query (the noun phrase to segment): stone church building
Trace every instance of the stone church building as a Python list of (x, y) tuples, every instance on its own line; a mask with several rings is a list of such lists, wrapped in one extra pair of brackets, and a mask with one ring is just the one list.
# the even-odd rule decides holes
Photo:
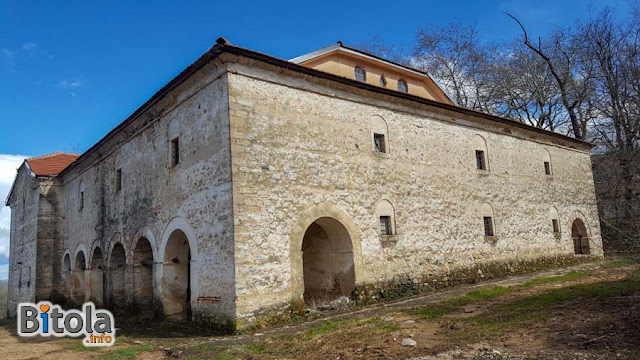
[(120, 312), (202, 322), (229, 329), (276, 321), (306, 307), (313, 307), (344, 295), (362, 303), (467, 282), (580, 261), (602, 255), (601, 242), (588, 143), (507, 119), (458, 107), (428, 74), (338, 43), (288, 61), (232, 45), (222, 39), (83, 155), (56, 153), (24, 161), (6, 202), (11, 208), (9, 315), (15, 317), (17, 302), (46, 300), (73, 305), (87, 301)]

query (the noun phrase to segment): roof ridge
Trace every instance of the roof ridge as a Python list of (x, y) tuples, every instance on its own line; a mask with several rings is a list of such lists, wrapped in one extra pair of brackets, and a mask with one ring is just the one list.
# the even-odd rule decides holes
[(63, 155), (80, 156), (79, 154), (63, 152), (61, 151), (57, 151), (59, 152), (55, 152), (48, 154), (32, 157), (26, 158), (26, 160), (36, 160), (43, 159), (59, 155)]

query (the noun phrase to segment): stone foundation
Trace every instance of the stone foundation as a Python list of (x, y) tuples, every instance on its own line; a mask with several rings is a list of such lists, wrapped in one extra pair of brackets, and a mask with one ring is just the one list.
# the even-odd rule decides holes
[[(562, 255), (525, 259), (516, 259), (505, 261), (489, 261), (475, 264), (471, 266), (453, 268), (424, 275), (418, 278), (407, 275), (400, 275), (389, 281), (357, 286), (354, 295), (357, 306), (362, 306), (397, 298), (413, 296), (440, 289), (448, 288), (465, 284), (473, 284), (485, 281), (530, 273), (556, 268), (566, 267), (601, 260), (603, 255), (580, 256), (570, 255)], [(271, 306), (262, 307), (254, 312), (254, 316), (236, 320), (236, 330), (242, 330), (279, 325), (286, 323), (296, 318), (304, 315), (304, 303), (295, 303), (290, 302)]]

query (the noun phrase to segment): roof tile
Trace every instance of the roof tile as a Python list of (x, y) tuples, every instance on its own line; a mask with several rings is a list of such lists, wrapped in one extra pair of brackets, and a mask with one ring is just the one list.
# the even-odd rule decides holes
[(59, 174), (63, 170), (77, 159), (79, 155), (75, 154), (57, 152), (50, 154), (26, 159), (27, 164), (33, 173), (38, 176), (54, 176)]

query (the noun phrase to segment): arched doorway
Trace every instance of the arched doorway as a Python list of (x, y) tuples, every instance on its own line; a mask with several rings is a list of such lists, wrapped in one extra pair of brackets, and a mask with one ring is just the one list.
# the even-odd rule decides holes
[(163, 312), (165, 317), (170, 320), (182, 321), (191, 319), (190, 295), (191, 289), (190, 279), (191, 267), (191, 253), (188, 239), (185, 233), (180, 230), (174, 230), (169, 237), (165, 250), (163, 264), (162, 289), (163, 295)]
[(71, 273), (72, 294), (71, 295), (72, 301), (76, 303), (84, 303), (85, 299), (86, 289), (85, 273), (86, 267), (86, 261), (84, 253), (81, 250), (76, 256), (74, 269)]
[(103, 293), (103, 289), (104, 281), (103, 283), (104, 271), (104, 262), (102, 254), (100, 248), (96, 248), (93, 253), (91, 260), (91, 268), (89, 272), (90, 294), (90, 301), (94, 302), (97, 307), (102, 307), (104, 300)]
[(110, 257), (109, 269), (110, 275), (110, 304), (113, 309), (121, 309), (125, 308), (125, 286), (126, 264), (126, 257), (124, 248), (121, 243), (116, 243), (113, 248)]
[(63, 295), (65, 300), (71, 298), (71, 288), (70, 284), (71, 272), (71, 261), (70, 256), (67, 252), (63, 259), (62, 273), (61, 280), (62, 280), (61, 284), (61, 288), (60, 290)]
[(348, 231), (342, 223), (333, 218), (323, 217), (316, 220), (306, 229), (302, 243), (303, 263), (304, 292), (303, 296), (307, 307), (316, 307), (331, 301), (340, 296), (350, 296), (355, 288), (354, 258), (352, 241)]
[(151, 245), (147, 238), (142, 237), (138, 241), (134, 250), (133, 257), (133, 296), (135, 304), (137, 310), (147, 313), (153, 312), (152, 304), (153, 300), (153, 253)]
[(574, 245), (574, 254), (590, 254), (590, 246), (589, 241), (590, 241), (586, 227), (584, 223), (580, 218), (577, 218), (573, 221), (571, 230), (572, 238)]

